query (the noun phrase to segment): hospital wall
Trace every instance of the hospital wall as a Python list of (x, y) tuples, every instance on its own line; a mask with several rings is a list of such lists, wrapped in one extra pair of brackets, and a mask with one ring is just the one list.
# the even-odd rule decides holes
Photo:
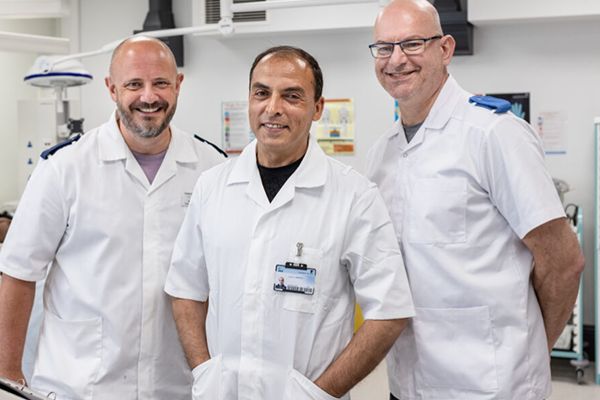
[[(19, 143), (18, 138), (17, 108), (18, 100), (35, 99), (37, 95), (37, 89), (23, 83), (23, 79), (36, 57), (36, 54), (0, 51), (0, 83), (1, 87), (0, 108), (0, 206), (7, 202), (16, 200), (18, 189), (18, 179), (17, 168)], [(52, 36), (57, 34), (57, 25), (55, 20), (47, 19), (12, 20), (11, 19), (0, 20), (0, 31)]]
[[(600, 89), (600, 24), (595, 20), (556, 20), (552, 22), (491, 24), (475, 27), (475, 55), (455, 57), (449, 70), (465, 88), (473, 92), (530, 92), (532, 121), (543, 111), (562, 111), (566, 116), (567, 154), (546, 156), (551, 175), (567, 181), (573, 190), (566, 195), (566, 201), (578, 204), (584, 209), (586, 270), (585, 275), (585, 324), (594, 324), (593, 304), (594, 144), (592, 123), (594, 116), (600, 116), (600, 102), (597, 94)], [(248, 71), (255, 55), (271, 45), (292, 44), (306, 49), (318, 59), (322, 66), (325, 78), (324, 96), (330, 98), (354, 98), (356, 115), (356, 154), (338, 158), (364, 172), (367, 151), (376, 139), (393, 122), (393, 102), (378, 84), (373, 71), (373, 63), (366, 46), (372, 41), (369, 29), (337, 29), (327, 31), (279, 34), (235, 35), (229, 38), (198, 36), (185, 36), (185, 66), (181, 69), (185, 76), (174, 123), (181, 128), (196, 133), (217, 144), (221, 143), (221, 102), (227, 100), (245, 100), (247, 95)], [(148, 5), (147, 0), (81, 1), (81, 51), (92, 50), (141, 28)], [(109, 55), (84, 59), (85, 64), (95, 78), (94, 82), (81, 89), (82, 112), (88, 129), (103, 123), (114, 108), (102, 81), (108, 69)], [(191, 0), (173, 1), (176, 25), (181, 27), (192, 25)], [(4, 173), (0, 185), (0, 201), (15, 195), (13, 185)], [(0, 162), (3, 170), (9, 167), (10, 152), (2, 145)], [(5, 116), (8, 107), (15, 108), (13, 95), (1, 97), (5, 105), (0, 111)], [(22, 93), (25, 85), (12, 82), (16, 89), (6, 93)], [(28, 68), (28, 61), (23, 61), (22, 71)]]

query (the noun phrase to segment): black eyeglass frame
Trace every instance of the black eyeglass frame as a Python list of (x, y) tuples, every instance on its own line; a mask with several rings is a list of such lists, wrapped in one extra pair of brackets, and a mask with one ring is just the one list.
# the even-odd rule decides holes
[[(368, 46), (370, 50), (371, 54), (374, 58), (388, 58), (392, 56), (394, 50), (387, 56), (377, 56), (374, 49), (381, 45), (391, 45), (393, 49), (393, 47), (397, 45), (406, 54), (404, 47), (406, 43), (413, 42), (422, 42), (423, 50), (427, 42), (434, 40), (443, 38), (443, 35), (437, 35), (427, 38), (419, 38), (409, 39), (398, 42), (379, 42), (371, 44)], [(408, 55), (415, 55), (421, 53), (411, 53), (409, 51)]]

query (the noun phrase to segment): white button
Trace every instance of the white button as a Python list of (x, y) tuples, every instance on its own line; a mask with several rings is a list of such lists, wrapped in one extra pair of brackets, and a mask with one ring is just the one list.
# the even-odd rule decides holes
[(406, 158), (408, 157), (408, 153), (406, 151), (404, 154), (403, 152), (403, 157)]

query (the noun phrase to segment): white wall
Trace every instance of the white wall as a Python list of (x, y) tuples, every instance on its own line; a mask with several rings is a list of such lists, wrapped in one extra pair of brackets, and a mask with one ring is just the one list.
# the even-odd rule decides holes
[[(18, 195), (18, 187), (17, 158), (18, 154), (17, 115), (17, 100), (24, 99), (34, 99), (37, 95), (37, 90), (23, 83), (23, 79), (37, 55), (28, 53), (0, 52), (0, 81), (3, 94), (0, 98), (0, 119), (2, 123), (0, 134), (0, 206), (6, 202), (16, 200)], [(0, 31), (23, 33), (53, 36), (57, 30), (55, 21), (50, 19), (33, 19), (29, 20), (0, 20)]]
[[(600, 89), (600, 25), (597, 21), (584, 20), (576, 22), (558, 22), (487, 25), (475, 30), (475, 55), (454, 58), (450, 71), (469, 90), (476, 92), (530, 92), (532, 118), (542, 111), (564, 111), (568, 116), (567, 129), (569, 133), (568, 152), (566, 156), (549, 156), (547, 162), (552, 174), (569, 182), (574, 190), (566, 195), (567, 201), (582, 205), (585, 213), (585, 251), (588, 262), (585, 274), (585, 322), (593, 324), (593, 282), (594, 152), (592, 124), (593, 117), (600, 114), (600, 106), (597, 93)], [(375, 139), (390, 125), (393, 117), (393, 102), (379, 86), (373, 73), (372, 62), (367, 47), (371, 40), (371, 32), (362, 30), (247, 37), (237, 36), (229, 39), (185, 37), (185, 66), (182, 70), (186, 75), (175, 120), (178, 126), (220, 144), (220, 101), (245, 99), (247, 94), (248, 71), (254, 56), (267, 47), (277, 44), (297, 45), (311, 52), (320, 62), (325, 73), (325, 97), (351, 97), (355, 99), (357, 130), (355, 156), (340, 157), (360, 170), (364, 169), (366, 152)], [(100, 2), (81, 2), (81, 47), (83, 51), (95, 49), (108, 42), (127, 35), (142, 26), (148, 2), (144, 0), (119, 1), (107, 0)], [(95, 82), (85, 87), (82, 93), (82, 111), (88, 129), (104, 122), (114, 107), (101, 81), (108, 67), (108, 55), (85, 60), (85, 64), (96, 76)], [(174, 5), (177, 26), (189, 26), (192, 22), (190, 1), (176, 1)]]

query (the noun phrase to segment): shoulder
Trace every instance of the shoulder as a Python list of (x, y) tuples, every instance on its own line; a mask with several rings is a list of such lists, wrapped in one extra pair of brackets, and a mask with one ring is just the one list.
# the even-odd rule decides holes
[(464, 129), (471, 134), (470, 136), (474, 141), (476, 137), (483, 139), (492, 136), (498, 136), (500, 140), (519, 140), (524, 139), (528, 141), (539, 141), (539, 137), (529, 123), (514, 114), (510, 111), (511, 105), (508, 101), (488, 96), (471, 96), (464, 100), (459, 112), (455, 117), (461, 121)]
[(462, 100), (461, 108), (462, 110), (462, 118), (468, 125), (485, 130), (490, 128), (501, 120), (506, 118), (510, 118), (513, 114), (509, 112), (511, 106), (508, 101), (487, 96), (472, 96)]
[(212, 152), (214, 152), (219, 155), (219, 156), (224, 158), (228, 158), (228, 154), (223, 150), (215, 144), (207, 140), (196, 134), (193, 134), (193, 138), (194, 138), (196, 142), (199, 142), (201, 147)]
[(54, 155), (59, 151), (71, 145), (79, 140), (82, 136), (83, 135), (78, 134), (49, 148), (43, 151), (40, 155), (41, 158), (45, 160)]
[(351, 193), (357, 194), (359, 195), (372, 188), (376, 188), (376, 185), (356, 170), (351, 166), (343, 163), (331, 157), (327, 156), (331, 176), (330, 177), (330, 182), (339, 187), (335, 190), (339, 190), (341, 195), (347, 195)]
[(57, 165), (65, 163), (69, 165), (73, 162), (77, 164), (82, 161), (84, 162), (88, 162), (95, 152), (96, 147), (95, 146), (100, 128), (95, 128), (83, 134), (78, 134), (43, 151), (40, 155), (40, 161)]

